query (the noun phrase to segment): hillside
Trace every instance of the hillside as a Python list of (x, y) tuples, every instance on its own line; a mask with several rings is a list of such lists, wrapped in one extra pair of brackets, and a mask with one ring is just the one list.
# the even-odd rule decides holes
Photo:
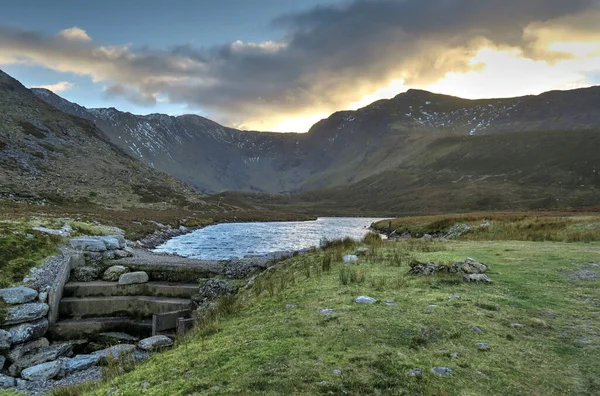
[[(447, 139), (470, 136), (503, 135), (511, 132), (574, 131), (592, 130), (600, 125), (600, 86), (579, 90), (549, 92), (541, 95), (507, 99), (467, 100), (413, 89), (390, 100), (381, 100), (359, 110), (338, 112), (314, 125), (307, 134), (279, 134), (259, 132), (246, 132), (224, 127), (202, 117), (191, 115), (173, 117), (157, 114), (138, 116), (112, 109), (87, 109), (69, 102), (46, 90), (34, 89), (35, 94), (62, 110), (92, 120), (117, 147), (155, 167), (206, 191), (300, 192), (349, 185), (388, 171), (399, 171), (412, 164), (439, 154)], [(579, 161), (578, 156), (565, 151), (560, 154), (566, 167), (573, 160)], [(433, 138), (443, 138), (435, 150), (429, 151)], [(442, 154), (449, 156), (452, 144)], [(506, 137), (506, 142), (513, 142), (513, 135)], [(494, 156), (493, 150), (484, 149), (489, 155)], [(537, 138), (524, 137), (528, 142)]]
[(0, 125), (0, 196), (4, 198), (13, 197), (30, 200), (40, 203), (63, 203), (97, 204), (107, 207), (119, 208), (154, 205), (183, 206), (190, 204), (202, 205), (202, 197), (192, 191), (190, 187), (163, 173), (142, 164), (108, 141), (101, 131), (88, 121), (62, 112), (39, 99), (17, 81), (0, 71), (0, 106), (3, 121)]

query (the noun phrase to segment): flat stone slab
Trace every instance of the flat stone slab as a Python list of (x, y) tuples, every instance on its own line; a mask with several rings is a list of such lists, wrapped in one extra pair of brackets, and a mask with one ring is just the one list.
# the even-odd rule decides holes
[(26, 342), (30, 340), (42, 337), (46, 332), (48, 330), (49, 324), (48, 320), (45, 317), (35, 322), (32, 322), (20, 324), (12, 327), (8, 330), (11, 335), (11, 339), (13, 344), (18, 344)]
[(41, 348), (48, 347), (50, 344), (47, 338), (39, 338), (38, 339), (22, 344), (17, 345), (13, 346), (6, 356), (10, 362), (14, 362), (20, 359), (25, 355), (33, 353)]
[(80, 338), (89, 338), (96, 334), (104, 332), (123, 331), (134, 335), (143, 337), (152, 333), (152, 320), (136, 320), (125, 317), (97, 317), (99, 318), (77, 319), (72, 319), (62, 320), (53, 325), (49, 330), (49, 334), (53, 339), (62, 340), (68, 340)]
[(6, 304), (22, 304), (32, 302), (37, 298), (38, 294), (36, 290), (26, 287), (18, 287), (12, 288), (0, 289), (0, 299)]
[(197, 283), (186, 283), (162, 282), (153, 281), (141, 284), (119, 285), (115, 282), (99, 281), (93, 281), (91, 282), (71, 282), (66, 284), (63, 290), (63, 297), (78, 297), (141, 296), (168, 297), (187, 299), (191, 299), (194, 295), (198, 294), (199, 287)]
[(84, 251), (101, 252), (108, 250), (106, 244), (102, 239), (96, 238), (74, 238), (69, 241), (71, 247), (75, 249)]
[(150, 317), (155, 314), (186, 309), (190, 309), (191, 301), (188, 299), (183, 299), (159, 297), (139, 296), (117, 296), (113, 297), (94, 297), (78, 298), (68, 297), (61, 300), (59, 308), (61, 317), (86, 318), (102, 316), (109, 317), (120, 316), (124, 314), (128, 316), (135, 315), (142, 317)]
[(104, 333), (100, 333), (96, 338), (97, 342), (118, 343), (134, 343), (140, 340), (139, 338), (123, 332), (106, 332)]
[(78, 371), (82, 371), (94, 366), (98, 364), (101, 360), (101, 356), (97, 355), (93, 355), (77, 355), (72, 358), (60, 358), (61, 367), (57, 377), (64, 377)]
[(25, 370), (21, 374), (22, 378), (29, 381), (39, 381), (48, 380), (53, 378), (57, 376), (60, 370), (61, 366), (61, 361), (54, 361), (52, 362), (45, 363), (31, 367)]
[(34, 321), (41, 318), (46, 316), (50, 308), (47, 304), (43, 303), (28, 303), (10, 307), (7, 311), (6, 317), (3, 321), (0, 319), (3, 325), (11, 325)]

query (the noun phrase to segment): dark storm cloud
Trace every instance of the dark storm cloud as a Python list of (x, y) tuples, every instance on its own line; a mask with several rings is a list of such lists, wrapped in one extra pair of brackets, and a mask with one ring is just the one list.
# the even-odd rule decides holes
[(70, 39), (67, 35), (48, 36), (6, 28), (0, 29), (0, 62), (23, 61), (38, 63), (54, 69), (91, 75), (94, 80), (112, 83), (106, 94), (120, 95), (138, 103), (152, 104), (156, 94), (167, 95), (171, 101), (187, 104), (191, 109), (203, 108), (221, 121), (232, 123), (280, 114), (290, 115), (335, 110), (395, 79), (404, 79), (407, 85), (432, 83), (450, 71), (461, 72), (473, 68), (469, 61), (476, 53), (484, 39), (498, 46), (516, 46), (532, 56), (545, 56), (535, 46), (535, 40), (524, 36), (524, 29), (532, 23), (542, 23), (571, 14), (577, 14), (598, 6), (597, 0), (461, 0), (360, 0), (327, 7), (318, 7), (307, 12), (282, 16), (272, 23), (283, 34), (278, 41), (257, 44), (240, 42), (204, 49), (182, 46), (162, 51), (145, 48), (105, 47), (91, 41)]

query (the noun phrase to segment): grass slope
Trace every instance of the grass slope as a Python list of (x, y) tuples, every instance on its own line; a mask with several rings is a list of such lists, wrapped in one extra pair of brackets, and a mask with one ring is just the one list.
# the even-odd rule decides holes
[[(348, 266), (341, 263), (341, 254), (354, 251), (352, 244), (340, 245), (329, 250), (287, 260), (260, 276), (251, 288), (220, 302), (220, 315), (204, 323), (193, 336), (180, 341), (177, 348), (155, 356), (135, 369), (104, 384), (57, 391), (56, 395), (88, 394), (105, 395), (112, 388), (112, 395), (162, 395), (221, 394), (382, 394), (469, 395), (492, 394), (530, 395), (597, 394), (600, 390), (600, 303), (599, 280), (583, 280), (572, 274), (580, 270), (600, 271), (589, 262), (599, 262), (600, 244), (498, 241), (457, 241), (444, 243), (413, 241), (371, 245), (368, 258)], [(468, 256), (488, 264), (493, 284), (468, 284), (453, 276), (416, 277), (408, 275), (408, 261), (416, 259), (443, 262), (463, 259)], [(369, 295), (381, 301), (393, 301), (398, 305), (356, 305), (352, 300), (358, 295)], [(440, 377), (430, 371), (433, 366), (447, 366), (455, 371), (450, 377)], [(423, 368), (423, 378), (408, 376), (408, 369)], [(489, 342), (492, 350), (484, 352), (477, 350), (477, 342)], [(335, 309), (334, 315), (322, 315), (320, 309)], [(483, 332), (475, 332), (471, 326), (478, 326)]]

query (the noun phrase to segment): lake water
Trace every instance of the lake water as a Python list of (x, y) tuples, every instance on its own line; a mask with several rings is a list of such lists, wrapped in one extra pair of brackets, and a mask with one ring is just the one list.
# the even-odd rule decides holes
[(200, 229), (188, 234), (176, 237), (157, 247), (154, 251), (172, 253), (187, 257), (209, 260), (215, 260), (226, 259), (234, 257), (241, 258), (247, 255), (264, 254), (277, 251), (289, 251), (318, 246), (322, 237), (329, 240), (347, 237), (355, 239), (361, 239), (369, 232), (368, 227), (374, 222), (381, 220), (376, 218), (319, 218), (315, 221), (297, 222), (265, 222), (243, 223), (227, 223), (210, 226)]

